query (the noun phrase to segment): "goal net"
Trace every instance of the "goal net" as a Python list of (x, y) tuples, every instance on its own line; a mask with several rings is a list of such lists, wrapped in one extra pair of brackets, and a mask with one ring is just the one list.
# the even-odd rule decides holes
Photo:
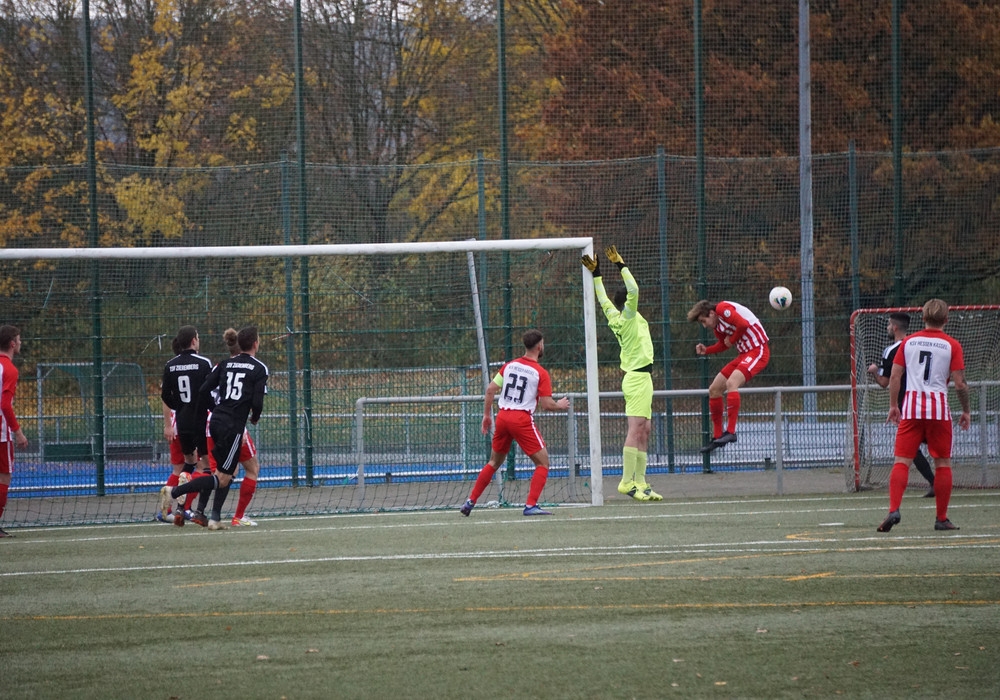
[[(555, 395), (573, 397), (572, 414), (538, 412), (535, 417), (551, 455), (549, 479), (542, 496), (543, 503), (602, 503), (595, 302), (592, 280), (580, 264), (580, 255), (593, 253), (591, 238), (567, 238), (387, 244), (104, 249), (9, 249), (0, 251), (0, 279), (16, 289), (4, 316), (22, 332), (21, 380), (15, 407), (32, 444), (17, 455), (5, 525), (142, 521), (154, 518), (158, 492), (171, 472), (158, 385), (179, 326), (190, 324), (199, 328), (200, 353), (218, 361), (227, 355), (223, 331), (256, 324), (262, 341), (258, 355), (271, 369), (263, 417), (250, 431), (259, 453), (260, 479), (247, 513), (256, 516), (460, 507), (490, 452), (490, 438), (481, 434), (484, 388), (503, 360), (523, 355), (522, 332), (537, 327), (546, 337), (544, 364), (552, 376)], [(481, 502), (523, 506), (533, 464), (516, 446)], [(243, 470), (239, 471), (225, 511), (235, 508)], [(118, 381), (126, 367), (132, 382)]]
[[(1000, 486), (1000, 431), (997, 426), (1000, 413), (1000, 306), (951, 306), (945, 331), (963, 345), (965, 364), (965, 377), (970, 385), (971, 429), (962, 432), (955, 423), (952, 462), (955, 488), (995, 488)], [(851, 315), (852, 408), (853, 469), (846, 471), (847, 488), (857, 490), (887, 486), (893, 464), (895, 427), (887, 422), (889, 405), (888, 390), (879, 385), (868, 371), (871, 365), (879, 365), (885, 348), (891, 344), (887, 329), (890, 313), (905, 312), (910, 316), (910, 333), (923, 328), (921, 308), (917, 307), (859, 309)], [(910, 486), (926, 485), (915, 468), (910, 470)], [(952, 388), (948, 399), (956, 416), (962, 410)]]

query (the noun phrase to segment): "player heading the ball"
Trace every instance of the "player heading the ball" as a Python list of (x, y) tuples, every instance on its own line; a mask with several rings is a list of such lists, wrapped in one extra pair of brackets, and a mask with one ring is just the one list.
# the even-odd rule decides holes
[[(768, 336), (757, 316), (748, 308), (735, 302), (723, 301), (716, 303), (700, 299), (686, 315), (689, 322), (698, 322), (705, 328), (714, 332), (718, 342), (708, 347), (699, 342), (694, 349), (699, 356), (718, 353), (735, 346), (738, 353), (737, 357), (722, 368), (709, 386), (709, 412), (713, 427), (713, 439), (700, 449), (703, 454), (737, 441), (736, 428), (741, 400), (738, 390), (766, 367), (770, 356)], [(723, 415), (724, 395), (727, 423), (723, 431)]]

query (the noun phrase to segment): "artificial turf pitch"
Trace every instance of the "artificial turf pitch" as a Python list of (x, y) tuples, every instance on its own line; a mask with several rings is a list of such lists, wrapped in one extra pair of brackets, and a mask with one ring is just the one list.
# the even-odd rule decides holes
[(259, 527), (210, 532), (199, 527), (155, 524), (23, 529), (0, 545), (0, 698), (170, 698), (204, 700), (271, 698), (403, 698), (924, 697), (1000, 697), (1000, 493), (956, 492), (948, 515), (962, 530), (934, 532), (933, 500), (907, 495), (899, 524), (887, 535), (874, 532), (887, 511), (885, 493), (770, 497), (693, 498), (655, 503), (614, 502), (603, 507), (556, 507), (550, 517), (524, 518), (519, 509), (476, 508), (468, 519), (453, 511), (261, 519)]

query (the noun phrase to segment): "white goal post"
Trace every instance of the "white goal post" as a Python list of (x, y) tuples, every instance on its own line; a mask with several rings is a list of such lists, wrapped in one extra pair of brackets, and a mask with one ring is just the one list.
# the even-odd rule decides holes
[[(583, 255), (593, 255), (593, 239), (588, 236), (506, 240), (470, 240), (427, 242), (358, 244), (320, 244), (253, 246), (161, 247), (111, 248), (33, 248), (0, 250), (0, 260), (128, 260), (272, 258), (289, 258), (325, 256), (422, 255), (437, 253), (521, 252), (540, 251), (575, 251), (577, 259)], [(592, 505), (603, 505), (602, 450), (601, 444), (595, 295), (591, 275), (580, 265), (582, 311), (585, 345), (586, 392), (587, 396)]]

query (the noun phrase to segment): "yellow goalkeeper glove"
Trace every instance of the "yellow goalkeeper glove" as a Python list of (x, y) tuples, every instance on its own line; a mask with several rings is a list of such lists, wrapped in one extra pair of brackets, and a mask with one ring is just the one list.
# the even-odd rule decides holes
[(599, 267), (599, 258), (596, 253), (593, 258), (587, 255), (582, 256), (581, 261), (584, 267), (590, 271), (594, 277), (601, 277), (601, 273)]
[(605, 254), (611, 262), (617, 265), (620, 270), (626, 266), (624, 261), (614, 245), (605, 248)]

